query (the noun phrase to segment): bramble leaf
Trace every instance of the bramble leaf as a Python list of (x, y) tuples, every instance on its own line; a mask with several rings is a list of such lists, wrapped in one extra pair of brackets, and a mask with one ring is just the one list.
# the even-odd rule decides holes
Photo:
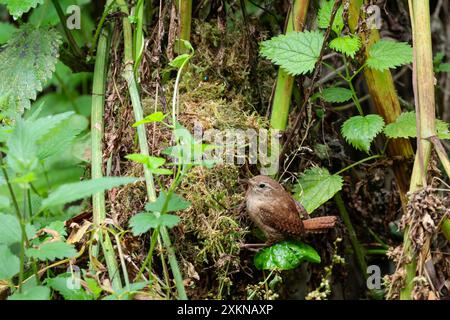
[(342, 177), (338, 175), (331, 175), (328, 170), (324, 168), (315, 167), (306, 170), (300, 177), (294, 191), (295, 191), (294, 197), (301, 203), (308, 213), (312, 213), (316, 209), (333, 197), (336, 193), (342, 189), (343, 181)]
[(369, 68), (378, 70), (383, 71), (391, 68), (395, 68), (404, 64), (412, 63), (413, 51), (411, 46), (407, 43), (403, 42), (398, 42), (390, 40), (382, 39), (377, 42), (370, 47), (369, 52), (369, 57), (366, 62)]
[(320, 54), (324, 39), (324, 37), (322, 33), (318, 31), (305, 31), (303, 32), (290, 32), (284, 35), (278, 36), (266, 41), (262, 41), (260, 51), (261, 55), (267, 58), (287, 71), (288, 74), (295, 75), (305, 74), (313, 70)]
[(338, 37), (332, 40), (329, 44), (330, 48), (334, 50), (344, 54), (352, 58), (354, 58), (355, 55), (358, 51), (360, 47), (361, 43), (360, 38), (357, 36), (351, 36), (348, 35), (344, 36)]
[(328, 87), (330, 88), (325, 88), (322, 93), (322, 97), (326, 102), (335, 103), (340, 103), (345, 102), (351, 99), (352, 97), (352, 91), (346, 88), (338, 87)]
[(61, 38), (56, 30), (45, 28), (36, 28), (30, 25), (25, 25), (13, 34), (4, 51), (0, 52), (0, 94), (0, 110), (12, 115), (18, 112), (22, 112), (30, 107), (30, 99), (35, 99), (37, 92), (41, 91), (46, 81), (51, 77), (56, 65), (58, 55), (58, 49), (61, 42)]
[(365, 151), (367, 153), (369, 152), (371, 143), (376, 136), (383, 130), (384, 125), (384, 121), (382, 117), (375, 114), (364, 116), (356, 116), (352, 117), (345, 121), (341, 129), (342, 134), (346, 140), (348, 142), (354, 147), (359, 150)]

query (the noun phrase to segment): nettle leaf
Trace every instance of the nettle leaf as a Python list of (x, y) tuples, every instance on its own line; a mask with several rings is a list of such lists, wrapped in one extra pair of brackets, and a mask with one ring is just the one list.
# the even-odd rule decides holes
[(261, 55), (269, 59), (274, 63), (280, 66), (292, 75), (298, 75), (305, 74), (313, 70), (320, 54), (324, 39), (324, 35), (318, 31), (306, 31), (302, 32), (290, 32), (284, 35), (278, 36), (266, 41), (261, 42)]
[(13, 295), (9, 296), (7, 300), (49, 300), (50, 298), (50, 293), (51, 293), (49, 288), (44, 286), (33, 286), (35, 287), (24, 288), (24, 290), (20, 294), (17, 290)]
[(31, 8), (35, 8), (38, 4), (42, 4), (45, 0), (0, 0), (0, 4), (5, 4), (11, 16), (12, 15), (14, 19), (15, 20), (16, 20), (21, 17), (24, 13), (28, 12)]
[[(416, 113), (413, 111), (409, 112), (405, 112), (399, 115), (395, 122), (387, 125), (384, 130), (385, 135), (390, 138), (408, 138), (417, 136), (416, 121)], [(450, 139), (449, 124), (439, 119), (436, 119), (436, 128), (437, 136), (441, 139)]]
[(344, 36), (338, 37), (332, 40), (329, 44), (330, 48), (334, 50), (344, 54), (352, 58), (353, 58), (360, 48), (361, 44), (360, 38), (357, 36), (353, 36), (348, 35)]
[[(324, 29), (328, 28), (331, 16), (335, 1), (333, 0), (323, 0), (320, 4), (320, 8), (318, 14), (318, 27)], [(343, 14), (343, 8), (341, 4), (338, 9), (335, 16), (333, 23), (332, 29), (335, 33), (339, 35), (341, 33), (344, 26), (344, 21), (342, 16)]]
[(366, 62), (367, 66), (372, 69), (383, 71), (391, 68), (395, 68), (402, 65), (407, 64), (412, 62), (413, 56), (413, 50), (411, 46), (407, 43), (403, 42), (398, 42), (391, 40), (382, 39), (377, 42), (370, 47), (369, 52), (369, 57)]
[[(7, 214), (0, 214), (0, 244), (10, 245), (16, 243), (22, 242), (22, 236), (20, 224), (16, 216), (11, 215)], [(28, 224), (25, 227), (25, 228), (28, 239), (32, 238), (36, 233), (36, 229), (32, 225)]]
[(325, 88), (322, 93), (322, 97), (326, 102), (335, 103), (342, 103), (347, 101), (351, 99), (352, 97), (352, 91), (346, 88), (338, 87), (328, 87), (330, 88)]
[(157, 122), (161, 122), (167, 117), (163, 113), (158, 111), (147, 116), (143, 119), (133, 124), (133, 127), (136, 127), (143, 124)]
[(330, 174), (328, 170), (324, 168), (315, 167), (306, 170), (300, 177), (294, 191), (295, 193), (294, 197), (301, 203), (308, 213), (312, 213), (316, 209), (333, 197), (336, 193), (342, 189), (343, 181), (342, 176)]
[(55, 67), (59, 53), (58, 49), (62, 39), (56, 30), (45, 28), (36, 28), (30, 25), (24, 25), (14, 34), (8, 43), (5, 50), (0, 53), (0, 90), (0, 110), (12, 114), (16, 112), (22, 112), (30, 107), (30, 99), (35, 99), (37, 92), (41, 91), (45, 82), (50, 79)]
[(145, 213), (140, 213), (134, 216), (130, 220), (130, 225), (132, 229), (135, 236), (137, 236), (146, 232), (152, 228), (154, 229), (158, 227), (164, 226), (170, 228), (172, 228), (180, 222), (180, 218), (178, 216), (169, 214), (163, 214), (158, 216), (152, 212), (143, 212)]
[(146, 211), (159, 212), (165, 212), (163, 213), (170, 212), (181, 211), (186, 209), (190, 207), (191, 203), (180, 196), (174, 193), (172, 193), (164, 211), (164, 205), (167, 200), (167, 192), (161, 191), (156, 201), (147, 203), (145, 207)]
[(44, 261), (48, 260), (51, 261), (58, 259), (71, 258), (77, 256), (77, 252), (74, 247), (74, 246), (65, 242), (59, 241), (54, 242), (50, 242), (44, 243), (40, 245), (36, 248), (28, 248), (26, 251), (26, 256), (31, 257)]
[(376, 136), (383, 130), (384, 125), (384, 121), (382, 117), (378, 115), (372, 114), (373, 115), (361, 116), (356, 116), (352, 117), (345, 121), (341, 129), (342, 134), (346, 140), (348, 142), (354, 147), (359, 150), (365, 151), (367, 153), (369, 152), (371, 143)]
[(57, 277), (46, 280), (46, 284), (63, 296), (65, 300), (93, 300), (94, 296), (82, 289), (73, 289), (68, 286), (68, 282), (70, 285), (72, 282), (72, 274), (66, 273), (57, 276)]
[(59, 187), (49, 195), (50, 196), (42, 201), (42, 208), (47, 208), (53, 206), (61, 205), (67, 203), (86, 198), (93, 195), (93, 194), (126, 184), (133, 183), (139, 180), (139, 179), (128, 177), (102, 177), (102, 178), (66, 184)]
[(254, 260), (255, 267), (260, 270), (289, 270), (297, 268), (303, 261), (308, 261), (314, 263), (320, 263), (321, 259), (316, 250), (310, 246), (301, 242), (295, 241), (283, 241), (267, 248), (262, 249), (255, 255)]
[(18, 257), (14, 255), (6, 245), (0, 244), (0, 280), (10, 279), (14, 277), (20, 270), (20, 261)]

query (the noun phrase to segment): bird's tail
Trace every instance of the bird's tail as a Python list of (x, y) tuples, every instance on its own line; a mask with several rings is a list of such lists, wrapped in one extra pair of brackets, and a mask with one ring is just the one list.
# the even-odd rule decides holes
[(325, 216), (321, 217), (313, 218), (303, 220), (303, 225), (306, 233), (307, 232), (315, 233), (318, 232), (322, 232), (326, 231), (326, 230), (334, 227), (337, 221), (337, 217), (335, 216)]

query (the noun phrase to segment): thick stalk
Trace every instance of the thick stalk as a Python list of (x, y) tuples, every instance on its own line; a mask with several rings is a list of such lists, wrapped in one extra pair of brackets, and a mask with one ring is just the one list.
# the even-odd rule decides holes
[[(411, 178), (410, 191), (411, 193), (423, 187), (426, 182), (427, 168), (431, 152), (432, 144), (428, 139), (435, 135), (435, 107), (434, 84), (433, 61), (430, 22), (430, 9), (428, 0), (413, 0), (409, 1), (413, 34), (414, 61), (413, 64), (413, 85), (415, 88), (416, 114), (418, 115), (418, 120), (417, 127), (421, 129), (418, 133), (418, 149), (416, 153), (415, 161)], [(416, 256), (411, 244), (409, 232), (409, 228), (407, 227), (404, 234), (404, 256), (410, 263), (406, 264), (406, 280), (405, 287), (401, 290), (400, 297), (403, 300), (408, 300), (412, 298), (411, 294), (414, 286), (413, 280), (416, 274)]]
[[(182, 40), (190, 41), (191, 27), (192, 5), (192, 0), (177, 0), (176, 2), (179, 13), (179, 32), (178, 37)], [(176, 53), (180, 54), (189, 52), (189, 48), (186, 48), (182, 41), (177, 41), (175, 48)]]
[[(384, 119), (387, 124), (394, 122), (401, 113), (401, 109), (399, 101), (392, 76), (389, 70), (383, 72), (368, 68), (364, 68), (364, 76), (375, 107), (377, 111)], [(399, 190), (401, 200), (404, 212), (408, 201), (406, 196), (409, 184), (409, 172), (407, 163), (403, 161), (394, 161), (394, 172)], [(413, 157), (413, 149), (408, 139), (391, 139), (388, 145), (388, 154), (392, 157), (406, 159)], [(351, 31), (355, 32), (357, 28), (363, 0), (350, 0), (349, 13), (348, 21)], [(369, 50), (372, 44), (378, 41), (380, 37), (378, 30), (372, 29), (369, 34), (359, 33), (363, 43), (367, 43), (364, 50), (366, 58), (369, 54)]]
[[(91, 174), (92, 179), (103, 178), (102, 165), (103, 153), (102, 144), (104, 125), (103, 118), (106, 86), (108, 57), (111, 32), (107, 25), (100, 33), (98, 44), (94, 71), (92, 95), (91, 128), (92, 151)], [(101, 227), (106, 217), (105, 200), (104, 192), (100, 192), (93, 195), (92, 201), (93, 207), (93, 220), (96, 230), (93, 237), (102, 244), (103, 251), (109, 274), (114, 289), (121, 289), (121, 284), (120, 275), (118, 272), (118, 266), (110, 240), (107, 233), (103, 234)], [(95, 246), (93, 252), (94, 257), (98, 255), (98, 246)], [(106, 11), (112, 0), (109, 0), (105, 6)]]
[(60, 22), (65, 34), (69, 44), (74, 54), (79, 57), (83, 57), (83, 54), (81, 50), (77, 44), (72, 34), (68, 28), (67, 29), (66, 19), (65, 15), (60, 4), (58, 0), (52, 0), (52, 2), (58, 15)]
[[(125, 68), (123, 75), (127, 83), (136, 122), (143, 120), (143, 111), (136, 81), (133, 70), (132, 36), (132, 32), (131, 25), (128, 18), (128, 10), (124, 0), (118, 0), (117, 2), (120, 6), (122, 10), (126, 15), (123, 19), (124, 48), (124, 58)], [(182, 277), (171, 241), (168, 233), (166, 227), (161, 227), (160, 232), (165, 248), (167, 252), (170, 265), (177, 289), (179, 299), (187, 299)], [(153, 176), (146, 166), (144, 166), (144, 173), (147, 189), (147, 194), (150, 202), (156, 201), (156, 192), (154, 186), (154, 181)], [(145, 128), (145, 126), (138, 126), (137, 130), (140, 149), (141, 154), (149, 155), (148, 143)]]
[[(287, 126), (291, 97), (295, 78), (282, 69), (280, 67), (278, 74), (273, 101), (270, 123), (272, 128), (284, 131)], [(285, 32), (297, 31), (301, 31), (303, 28), (309, 3), (309, 0), (295, 0), (292, 9), (290, 11), (288, 21)]]

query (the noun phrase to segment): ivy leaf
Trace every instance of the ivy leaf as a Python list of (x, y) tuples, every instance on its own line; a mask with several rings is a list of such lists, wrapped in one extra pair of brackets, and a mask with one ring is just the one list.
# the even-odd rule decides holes
[(157, 122), (161, 122), (167, 117), (161, 112), (156, 112), (147, 116), (143, 119), (133, 124), (133, 127), (136, 127), (143, 124)]
[(20, 261), (18, 257), (14, 255), (6, 245), (2, 244), (0, 244), (0, 279), (5, 280), (3, 279), (8, 279), (8, 280), (14, 277), (20, 270)]
[(146, 211), (158, 212), (163, 213), (170, 212), (181, 211), (187, 209), (192, 204), (188, 201), (187, 201), (182, 197), (174, 193), (173, 192), (168, 202), (167, 206), (164, 212), (163, 212), (163, 208), (167, 198), (167, 193), (161, 191), (156, 201), (147, 203), (145, 207)]
[(0, 111), (7, 111), (7, 114), (14, 114), (17, 112), (22, 112), (30, 107), (30, 99), (35, 99), (37, 92), (41, 91), (45, 82), (51, 77), (56, 65), (58, 55), (58, 50), (61, 40), (59, 33), (55, 30), (46, 28), (36, 28), (30, 25), (25, 25), (15, 32), (11, 39), (9, 40), (5, 50), (0, 53), (0, 90)]
[(342, 177), (338, 175), (331, 175), (328, 170), (324, 168), (315, 167), (307, 170), (302, 174), (295, 188), (295, 193), (294, 197), (301, 203), (308, 213), (312, 213), (316, 209), (333, 197), (336, 193), (342, 189), (343, 181)]
[(255, 255), (254, 260), (255, 267), (260, 270), (289, 270), (297, 268), (303, 261), (308, 261), (314, 263), (320, 263), (321, 259), (316, 250), (310, 246), (301, 242), (295, 241), (283, 241), (267, 248), (262, 249)]
[[(0, 244), (10, 245), (16, 243), (18, 243), (22, 241), (20, 224), (16, 216), (11, 215), (7, 214), (0, 214)], [(28, 224), (25, 226), (27, 237), (28, 239), (32, 238), (36, 233), (36, 229), (32, 225)]]
[[(330, 20), (331, 20), (331, 16), (335, 1), (333, 0), (323, 0), (320, 4), (320, 8), (318, 14), (318, 27), (324, 29), (328, 28)], [(332, 29), (335, 33), (339, 35), (341, 33), (344, 26), (344, 21), (342, 16), (343, 14), (343, 8), (341, 4), (338, 9), (335, 16), (333, 23)]]
[(352, 117), (345, 121), (341, 129), (342, 134), (346, 140), (348, 142), (354, 147), (359, 150), (365, 151), (367, 153), (369, 152), (371, 143), (376, 136), (383, 130), (384, 125), (384, 121), (382, 117), (378, 115), (373, 114), (365, 116), (356, 116)]
[(7, 300), (49, 300), (50, 298), (50, 290), (48, 287), (42, 286), (34, 286), (36, 287), (24, 288), (23, 293), (19, 293), (17, 290), (13, 295), (9, 296)]
[(284, 35), (278, 36), (266, 41), (261, 42), (261, 55), (269, 59), (274, 63), (282, 67), (289, 75), (298, 75), (305, 74), (313, 70), (320, 54), (324, 39), (324, 37), (322, 33), (318, 31), (306, 31), (302, 32), (290, 32)]
[[(409, 112), (405, 112), (399, 115), (395, 122), (389, 124), (385, 127), (384, 132), (387, 137), (392, 138), (405, 138), (416, 137), (417, 133), (416, 128), (416, 113), (413, 111)], [(436, 128), (437, 136), (441, 139), (450, 139), (449, 124), (439, 119), (436, 119)]]
[(351, 99), (352, 97), (352, 91), (346, 88), (338, 87), (328, 87), (330, 88), (325, 88), (322, 93), (322, 97), (326, 102), (335, 103), (342, 103), (347, 101)]
[(16, 20), (21, 17), (24, 13), (28, 12), (31, 8), (35, 8), (38, 4), (42, 4), (44, 0), (0, 0), (0, 4), (5, 4), (11, 16), (12, 15), (14, 19), (15, 20)]
[(42, 261), (50, 260), (51, 261), (58, 259), (71, 258), (76, 256), (77, 252), (74, 247), (74, 246), (62, 241), (55, 242), (49, 242), (42, 244), (37, 248), (28, 248), (26, 251), (26, 256), (31, 257), (38, 259)]
[(412, 63), (413, 51), (411, 46), (407, 43), (403, 42), (398, 42), (390, 40), (382, 39), (377, 42), (370, 47), (369, 52), (369, 57), (366, 62), (369, 68), (378, 70), (383, 71), (391, 68), (395, 68), (404, 64)]
[(145, 212), (137, 214), (130, 219), (130, 225), (132, 229), (135, 236), (137, 236), (146, 232), (152, 228), (154, 229), (158, 227), (164, 226), (170, 228), (174, 227), (176, 225), (180, 222), (180, 218), (178, 216), (169, 214), (163, 214), (158, 216), (151, 212)]
[(49, 195), (50, 196), (42, 201), (42, 209), (71, 202), (85, 198), (93, 195), (93, 194), (117, 187), (124, 184), (133, 183), (139, 180), (139, 179), (128, 177), (102, 177), (102, 178), (66, 184), (59, 187)]
[(92, 300), (95, 298), (90, 294), (81, 288), (77, 289), (73, 288), (73, 289), (67, 284), (72, 282), (70, 273), (66, 273), (57, 276), (57, 277), (46, 280), (46, 284), (52, 288), (52, 289), (57, 291), (63, 296), (65, 300)]
[(344, 54), (352, 58), (353, 58), (360, 48), (361, 42), (359, 37), (357, 36), (353, 36), (348, 35), (344, 36), (338, 37), (332, 40), (329, 44), (330, 48), (336, 51)]

